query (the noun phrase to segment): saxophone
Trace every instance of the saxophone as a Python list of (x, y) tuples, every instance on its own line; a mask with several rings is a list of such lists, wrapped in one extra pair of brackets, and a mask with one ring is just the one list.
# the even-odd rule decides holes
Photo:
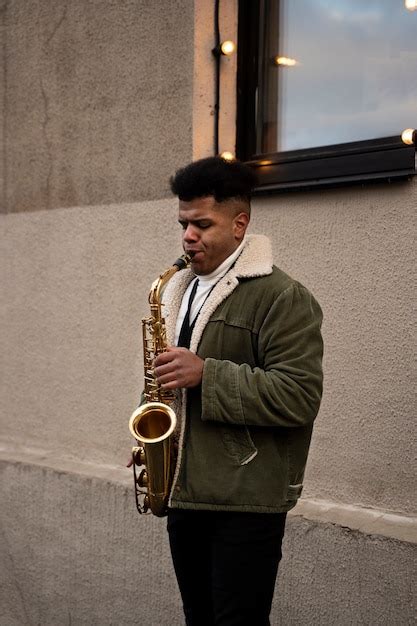
[[(129, 420), (130, 432), (140, 445), (133, 447), (132, 454), (136, 504), (139, 514), (146, 513), (150, 510), (155, 516), (162, 517), (166, 515), (169, 496), (175, 467), (172, 440), (172, 435), (176, 426), (176, 416), (171, 406), (176, 396), (175, 391), (162, 389), (155, 379), (153, 364), (155, 358), (161, 353), (165, 351), (167, 346), (165, 321), (162, 314), (162, 294), (167, 283), (176, 272), (187, 267), (191, 261), (189, 255), (183, 255), (153, 282), (148, 298), (151, 312), (149, 317), (142, 319), (144, 366), (144, 403), (135, 410)], [(137, 477), (136, 466), (145, 466)]]

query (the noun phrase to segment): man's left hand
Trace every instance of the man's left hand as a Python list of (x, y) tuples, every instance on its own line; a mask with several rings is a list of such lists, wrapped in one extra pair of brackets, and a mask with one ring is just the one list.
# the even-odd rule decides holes
[(160, 354), (155, 360), (155, 376), (162, 389), (188, 388), (195, 387), (201, 383), (204, 364), (204, 360), (199, 357), (185, 348), (179, 347), (168, 347), (166, 351)]

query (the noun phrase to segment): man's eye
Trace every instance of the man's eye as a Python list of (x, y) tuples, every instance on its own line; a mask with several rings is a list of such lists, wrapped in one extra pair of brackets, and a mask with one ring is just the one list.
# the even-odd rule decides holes
[(210, 223), (202, 222), (203, 223), (199, 223), (198, 226), (201, 229), (205, 229), (209, 227), (210, 225)]

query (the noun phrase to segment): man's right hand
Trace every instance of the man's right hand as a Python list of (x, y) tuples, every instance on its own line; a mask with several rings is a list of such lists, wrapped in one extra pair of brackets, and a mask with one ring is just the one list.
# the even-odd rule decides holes
[(204, 360), (184, 347), (176, 347), (168, 346), (166, 350), (157, 356), (155, 360), (155, 375), (158, 383), (164, 389), (190, 388), (195, 387), (201, 383), (204, 365)]

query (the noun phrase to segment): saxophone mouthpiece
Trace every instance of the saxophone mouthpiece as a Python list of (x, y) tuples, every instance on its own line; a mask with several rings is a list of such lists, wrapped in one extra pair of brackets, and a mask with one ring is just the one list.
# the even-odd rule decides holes
[(178, 258), (173, 264), (173, 266), (175, 266), (180, 270), (186, 268), (189, 263), (191, 259), (191, 258), (190, 254), (184, 254), (184, 255)]

